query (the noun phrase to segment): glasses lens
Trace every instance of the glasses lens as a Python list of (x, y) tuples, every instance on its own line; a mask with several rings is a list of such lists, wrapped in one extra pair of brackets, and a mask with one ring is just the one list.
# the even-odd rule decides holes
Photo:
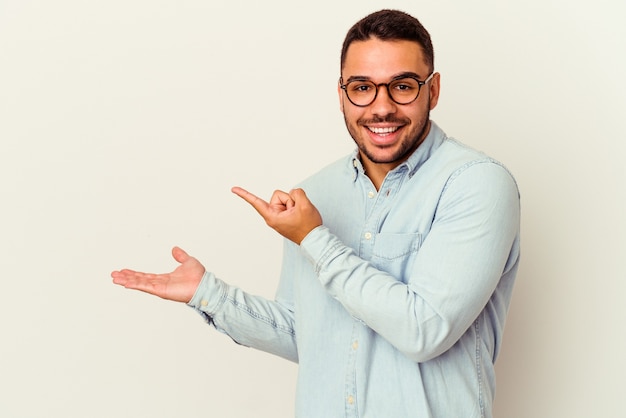
[(401, 79), (395, 80), (389, 84), (389, 92), (391, 96), (394, 101), (400, 104), (407, 104), (415, 100), (419, 94), (420, 86), (417, 80), (410, 78)]
[(350, 101), (356, 105), (361, 106), (366, 106), (370, 104), (374, 99), (376, 95), (377, 88), (375, 84), (371, 82), (367, 81), (353, 81), (348, 83), (345, 90), (348, 97)]

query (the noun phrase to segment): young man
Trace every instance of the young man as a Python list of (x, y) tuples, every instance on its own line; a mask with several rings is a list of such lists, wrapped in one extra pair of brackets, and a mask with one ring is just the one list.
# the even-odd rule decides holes
[(173, 273), (155, 275), (126, 270), (111, 273), (115, 283), (191, 305), (214, 326), (242, 344), (275, 354), (299, 363), (296, 414), (303, 417), (490, 417), (495, 387), (494, 364), (500, 345), (519, 257), (519, 195), (513, 176), (498, 162), (451, 139), (428, 116), (439, 99), (440, 75), (434, 71), (433, 52), (429, 34), (416, 19), (402, 12), (383, 9), (364, 18), (351, 28), (343, 44), (338, 94), (347, 129), (358, 147), (353, 154), (325, 168), (290, 192), (276, 191), (269, 203), (236, 186), (232, 191), (252, 205), (271, 227), (286, 237), (281, 278), (275, 301), (253, 296), (223, 282), (178, 247), (172, 253), (180, 265)]

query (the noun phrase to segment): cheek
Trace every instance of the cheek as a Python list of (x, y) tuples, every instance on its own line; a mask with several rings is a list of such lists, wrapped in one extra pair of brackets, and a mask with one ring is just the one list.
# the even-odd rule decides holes
[(342, 112), (344, 116), (344, 118), (346, 122), (352, 124), (356, 124), (357, 121), (359, 117), (357, 113), (349, 106), (342, 106)]
[(416, 103), (415, 107), (411, 109), (410, 118), (414, 121), (421, 122), (425, 118), (426, 118), (430, 111), (431, 106), (430, 102), (430, 98), (426, 98), (426, 100)]

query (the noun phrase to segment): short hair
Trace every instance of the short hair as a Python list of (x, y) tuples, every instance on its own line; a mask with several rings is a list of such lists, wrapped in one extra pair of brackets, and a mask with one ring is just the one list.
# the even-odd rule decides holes
[(341, 53), (340, 70), (344, 67), (347, 51), (350, 45), (356, 41), (365, 41), (371, 38), (377, 38), (384, 41), (403, 40), (414, 41), (422, 48), (425, 62), (429, 68), (429, 72), (434, 71), (434, 52), (431, 39), (429, 33), (417, 19), (407, 13), (397, 10), (384, 9), (373, 13), (363, 18), (352, 26), (349, 30), (344, 40)]

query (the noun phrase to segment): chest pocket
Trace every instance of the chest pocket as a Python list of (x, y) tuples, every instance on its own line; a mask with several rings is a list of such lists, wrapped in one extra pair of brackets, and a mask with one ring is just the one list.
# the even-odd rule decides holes
[(402, 234), (380, 233), (375, 235), (372, 257), (370, 261), (375, 267), (392, 275), (405, 283), (407, 283), (408, 271), (422, 243), (422, 234), (418, 233)]

